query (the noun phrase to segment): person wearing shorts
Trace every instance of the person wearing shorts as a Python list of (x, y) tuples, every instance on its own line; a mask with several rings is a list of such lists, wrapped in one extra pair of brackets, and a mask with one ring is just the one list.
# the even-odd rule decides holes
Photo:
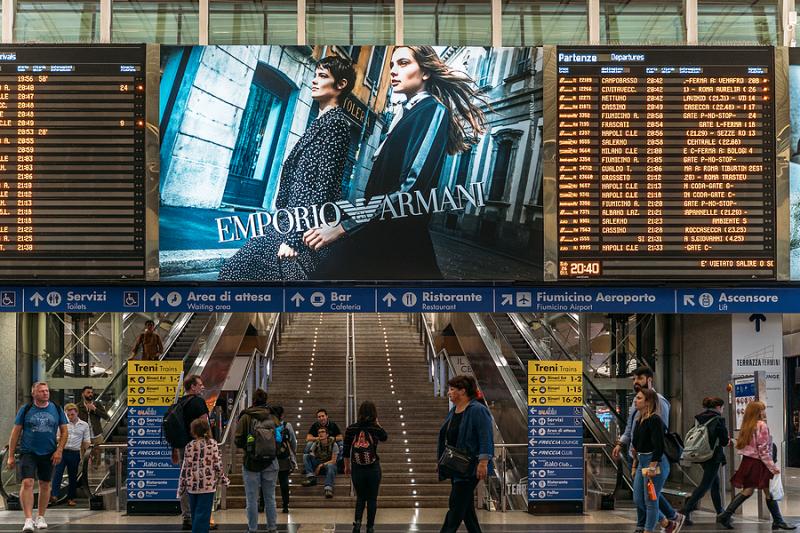
[[(45, 382), (36, 382), (32, 387), (32, 403), (19, 408), (9, 442), (9, 448), (7, 464), (9, 469), (18, 468), (18, 476), (21, 480), (20, 500), (26, 517), (22, 532), (32, 532), (37, 529), (47, 529), (45, 515), (51, 492), (51, 482), (54, 466), (60, 463), (68, 436), (68, 422), (64, 411), (54, 403), (49, 401), (49, 388)], [(39, 486), (38, 515), (34, 522), (33, 515), (33, 480), (38, 478)], [(19, 443), (19, 459), (18, 464), (15, 454)]]

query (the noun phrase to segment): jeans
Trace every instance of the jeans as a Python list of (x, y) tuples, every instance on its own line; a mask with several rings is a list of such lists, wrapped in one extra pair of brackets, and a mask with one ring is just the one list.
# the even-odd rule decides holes
[(684, 509), (684, 513), (688, 515), (696, 509), (699, 502), (709, 490), (715, 510), (718, 515), (724, 511), (721, 499), (720, 489), (719, 468), (721, 463), (713, 461), (702, 462), (703, 474), (703, 478), (686, 503)]
[(210, 521), (214, 497), (215, 493), (199, 493), (195, 494), (189, 493), (188, 497), (190, 505), (190, 510), (192, 518), (192, 533), (208, 533), (210, 528)]
[(62, 461), (56, 465), (52, 481), (52, 496), (58, 498), (64, 471), (66, 467), (68, 474), (68, 499), (73, 501), (76, 497), (78, 470), (81, 457), (81, 452), (77, 450), (72, 450), (64, 449), (62, 457)]
[(637, 514), (639, 509), (645, 509), (645, 522), (643, 526), (646, 531), (654, 531), (657, 524), (666, 517), (664, 513), (659, 509), (660, 505), (661, 492), (670, 470), (669, 462), (666, 457), (662, 457), (660, 464), (661, 473), (652, 478), (657, 497), (656, 500), (651, 500), (648, 495), (647, 490), (647, 479), (642, 473), (642, 468), (647, 467), (650, 463), (651, 453), (638, 453), (638, 464), (634, 479), (634, 501), (637, 507)]
[(474, 503), (474, 492), (478, 482), (477, 478), (473, 478), (463, 481), (451, 481), (451, 491), (449, 499), (449, 508), (443, 525), (439, 533), (455, 533), (463, 521), (468, 533), (481, 533), (481, 529), (476, 515)]
[(251, 472), (243, 467), (243, 481), (245, 489), (246, 503), (246, 509), (248, 524), (248, 531), (255, 532), (258, 527), (258, 496), (260, 487), (263, 496), (265, 511), (267, 518), (267, 529), (274, 532), (277, 528), (277, 514), (275, 496), (275, 488), (278, 475), (278, 465), (276, 460), (271, 466), (259, 472)]
[(285, 471), (280, 471), (278, 475), (278, 479), (280, 487), (282, 502), (282, 506), (285, 510), (288, 508), (290, 495), (289, 478), (291, 471), (287, 470)]
[[(316, 467), (321, 464), (321, 461), (314, 456), (309, 454), (305, 454), (304, 459), (305, 473), (307, 477), (311, 478), (315, 477)], [(337, 472), (337, 468), (335, 464), (328, 464), (323, 467), (321, 472), (324, 472), (325, 476), (325, 488), (333, 488), (335, 483), (335, 479)]]
[[(188, 493), (184, 493), (180, 500), (180, 507), (183, 521), (186, 522), (191, 520), (191, 508)], [(183, 448), (179, 448), (179, 465), (182, 465), (184, 461), (185, 453)]]
[(362, 466), (356, 465), (352, 465), (352, 480), (355, 490), (357, 498), (356, 502), (354, 522), (361, 523), (365, 506), (367, 509), (367, 527), (370, 528), (374, 526), (377, 509), (377, 501), (382, 474), (380, 464), (376, 462), (371, 465), (366, 465)]

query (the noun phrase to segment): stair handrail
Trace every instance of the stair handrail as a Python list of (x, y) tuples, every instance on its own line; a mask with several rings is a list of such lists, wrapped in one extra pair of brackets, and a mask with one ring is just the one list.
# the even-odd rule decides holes
[[(223, 432), (218, 444), (222, 450), (223, 470), (230, 475), (234, 462), (235, 446), (230, 435), (236, 425), (241, 412), (248, 407), (247, 394), (251, 397), (255, 389), (260, 388), (267, 390), (271, 379), (274, 359), (276, 352), (275, 348), (280, 339), (283, 323), (283, 313), (277, 313), (270, 328), (264, 352), (254, 349), (249, 358), (230, 413), (228, 417), (228, 423)], [(215, 497), (215, 504), (217, 508), (227, 509), (227, 486), (220, 486)], [(254, 381), (255, 370), (260, 365), (261, 369), (260, 376)]]
[(422, 313), (411, 314), (412, 323), (416, 321), (419, 334), (420, 343), (425, 346), (425, 356), (428, 367), (429, 381), (433, 383), (435, 397), (446, 397), (441, 381), (435, 377), (441, 372), (437, 367), (438, 361), (438, 355), (435, 348), (432, 331), (427, 321)]

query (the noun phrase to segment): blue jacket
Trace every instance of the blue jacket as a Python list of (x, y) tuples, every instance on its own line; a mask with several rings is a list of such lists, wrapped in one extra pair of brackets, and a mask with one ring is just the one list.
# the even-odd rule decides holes
[[(488, 459), (489, 475), (493, 472), (492, 460), (494, 455), (493, 428), (491, 413), (488, 408), (478, 401), (473, 399), (464, 411), (459, 430), (456, 448), (466, 450), (469, 455), (477, 458), (468, 477), (453, 475), (453, 481), (462, 481), (476, 478), (477, 462), (484, 459)], [(441, 427), (438, 440), (437, 457), (441, 457), (444, 452), (448, 425), (455, 412), (455, 406), (450, 411)]]

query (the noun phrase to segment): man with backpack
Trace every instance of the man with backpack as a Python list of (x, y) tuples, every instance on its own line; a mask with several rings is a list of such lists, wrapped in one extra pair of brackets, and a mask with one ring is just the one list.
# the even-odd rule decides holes
[[(618, 460), (623, 446), (628, 446), (628, 453), (631, 453), (630, 445), (632, 440), (634, 426), (638, 422), (639, 412), (632, 403), (624, 432), (617, 442), (612, 452), (613, 459)], [(670, 522), (669, 528), (665, 529), (666, 533), (678, 533), (684, 525), (685, 516), (676, 511), (662, 493), (659, 498), (659, 509)], [(633, 371), (633, 388), (636, 393), (643, 389), (650, 389), (655, 390), (653, 385), (654, 375), (653, 370), (646, 366), (640, 366)], [(665, 433), (669, 428), (670, 403), (662, 394), (656, 392), (658, 399), (656, 413), (665, 424)], [(646, 513), (645, 509), (637, 507), (637, 522), (636, 533), (643, 533), (645, 529)]]
[(703, 469), (703, 478), (686, 503), (682, 511), (685, 516), (687, 526), (693, 524), (690, 518), (692, 512), (696, 509), (699, 502), (709, 490), (717, 515), (721, 514), (725, 509), (722, 502), (720, 490), (719, 468), (726, 463), (724, 449), (729, 443), (730, 439), (725, 419), (722, 415), (723, 399), (716, 397), (705, 397), (702, 403), (704, 410), (695, 416), (695, 425), (687, 432), (685, 446), (682, 460), (686, 462), (699, 463)]
[(339, 453), (339, 446), (335, 439), (328, 434), (328, 429), (325, 425), (318, 428), (318, 435), (316, 441), (312, 443), (308, 454), (304, 454), (304, 462), (306, 478), (302, 484), (304, 486), (312, 486), (317, 484), (317, 476), (324, 473), (325, 477), (324, 494), (326, 498), (333, 498), (335, 479), (337, 472), (337, 468), (336, 464)]
[(259, 489), (263, 495), (268, 533), (275, 533), (277, 529), (277, 516), (275, 492), (279, 469), (277, 457), (279, 446), (276, 434), (279, 423), (267, 403), (267, 393), (261, 389), (256, 389), (253, 405), (242, 412), (237, 424), (234, 443), (239, 448), (244, 450), (243, 468), (242, 473), (246, 499), (246, 509), (249, 533), (256, 533), (258, 526), (258, 501)]
[[(47, 383), (37, 382), (32, 385), (32, 401), (19, 409), (9, 442), (7, 465), (10, 470), (17, 466), (15, 454), (19, 442), (19, 468), (18, 475), (21, 479), (20, 498), (25, 517), (23, 532), (32, 532), (36, 529), (47, 529), (45, 515), (51, 492), (51, 481), (54, 467), (61, 462), (63, 452), (68, 440), (68, 421), (62, 408), (49, 400), (49, 389)], [(38, 516), (34, 522), (33, 515), (33, 493), (34, 477), (39, 479)]]
[[(186, 377), (183, 384), (185, 393), (165, 414), (162, 427), (165, 438), (172, 448), (172, 464), (182, 464), (185, 446), (192, 440), (190, 429), (193, 421), (200, 418), (208, 419), (208, 407), (201, 396), (205, 389), (202, 379), (197, 374)], [(182, 530), (192, 530), (191, 512), (188, 493), (185, 493), (181, 498), (180, 502), (183, 521)]]

